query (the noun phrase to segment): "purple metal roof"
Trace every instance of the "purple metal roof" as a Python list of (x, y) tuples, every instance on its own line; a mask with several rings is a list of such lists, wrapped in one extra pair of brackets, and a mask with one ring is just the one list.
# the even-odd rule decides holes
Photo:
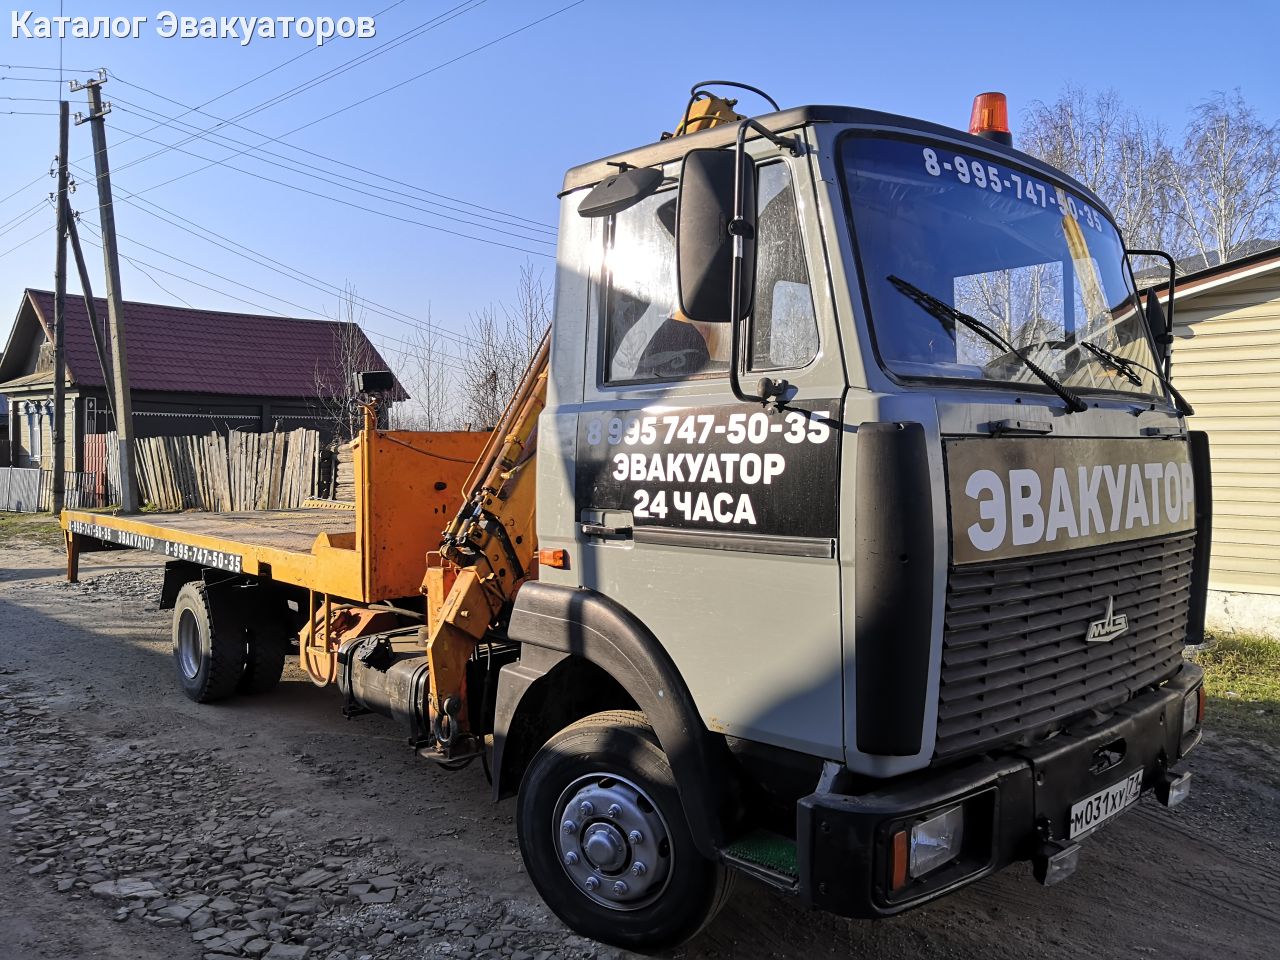
[[(316, 396), (318, 382), (335, 385), (343, 381), (338, 347), (349, 324), (330, 321), (251, 315), (125, 301), (124, 316), (130, 383), (133, 390), (289, 397)], [(83, 297), (67, 296), (66, 360), (70, 376), (81, 385), (104, 385)], [(361, 369), (388, 369), (387, 364), (359, 328), (355, 326)], [(53, 293), (29, 288), (28, 294), (47, 323), (53, 317)], [(106, 300), (94, 299), (100, 323), (105, 327), (107, 314)]]

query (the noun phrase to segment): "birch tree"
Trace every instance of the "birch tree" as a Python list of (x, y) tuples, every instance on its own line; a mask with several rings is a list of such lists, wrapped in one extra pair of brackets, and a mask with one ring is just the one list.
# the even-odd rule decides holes
[(1217, 93), (1198, 106), (1186, 132), (1175, 185), (1181, 221), (1193, 251), (1203, 257), (1205, 265), (1214, 265), (1247, 251), (1252, 241), (1275, 238), (1280, 224), (1280, 123), (1266, 124), (1237, 90), (1230, 94)]

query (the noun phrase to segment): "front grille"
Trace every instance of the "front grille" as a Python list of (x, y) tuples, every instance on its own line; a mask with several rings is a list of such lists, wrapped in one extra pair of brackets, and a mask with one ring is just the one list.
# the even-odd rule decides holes
[[(981, 751), (997, 744), (1027, 742), (1092, 709), (1110, 709), (1175, 673), (1181, 662), (1190, 597), (1194, 532), (1143, 542), (1129, 542), (1017, 562), (951, 567), (948, 580), (935, 757), (944, 758)], [(1114, 613), (1128, 615), (1129, 630), (1110, 642), (1085, 643), (1088, 624), (1105, 616), (1109, 597), (1114, 598)]]

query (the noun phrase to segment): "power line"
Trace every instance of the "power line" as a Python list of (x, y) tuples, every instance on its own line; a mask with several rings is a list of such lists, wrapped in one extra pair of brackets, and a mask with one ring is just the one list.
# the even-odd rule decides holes
[(4, 258), (10, 254), (36, 240), (47, 235), (47, 228), (42, 227), (38, 233), (0, 254), (0, 258)]
[(571, 3), (505, 34), (476, 47), (402, 81), (292, 129), (278, 136), (267, 139), (256, 147), (243, 149), (222, 161), (213, 161), (206, 165), (160, 183), (149, 189), (153, 189), (176, 182), (247, 153), (252, 149), (259, 149), (269, 143), (274, 143), (326, 120), (346, 112), (402, 87), (415, 82), (441, 69), (525, 31), (586, 2), (586, 0), (574, 0)]
[(401, 46), (483, 5), (488, 0), (463, 0), (465, 1), (421, 23), (400, 35), (384, 42), (352, 59), (340, 64), (321, 74), (238, 114), (230, 120), (212, 117), (220, 122), (213, 129), (256, 114), (294, 97), (303, 91), (312, 89)]
[[(203, 226), (157, 204), (151, 200), (130, 196), (120, 199), (139, 210), (195, 237), (236, 255), (289, 280), (300, 283), (327, 294), (341, 296), (346, 293), (343, 289)], [(474, 340), (428, 321), (424, 321), (365, 297), (357, 297), (362, 308), (396, 322), (424, 332), (439, 335), (453, 340), (463, 347), (477, 346)], [(182, 222), (178, 223), (141, 205), (146, 204)], [(198, 229), (219, 239), (215, 240), (196, 232)], [(181, 224), (190, 224), (194, 230)]]
[[(384, 52), (391, 48), (390, 45), (400, 42), (405, 42), (405, 38), (410, 39), (414, 39), (410, 34), (420, 35), (422, 33), (441, 25), (451, 19), (467, 11), (465, 10), (458, 11), (460, 7), (466, 7), (471, 4), (477, 4), (485, 2), (487, 0), (464, 0), (463, 3), (446, 11), (442, 14), (432, 17), (398, 37), (391, 40), (385, 41), (374, 48), (333, 68), (323, 73), (317, 77), (286, 92), (290, 96), (295, 95), (302, 90), (321, 83), (335, 75), (334, 71), (344, 67), (348, 69), (355, 65), (359, 65), (359, 61), (370, 59), (375, 56), (379, 55), (379, 51)], [(279, 95), (270, 99), (263, 104), (259, 104), (244, 111), (234, 117), (233, 120), (237, 120), (242, 118), (283, 100), (288, 98), (284, 95)], [(134, 162), (143, 162), (165, 152), (163, 149), (152, 153)], [(221, 121), (209, 130), (215, 130), (224, 125), (234, 121), (223, 120), (214, 116), (214, 119), (218, 119)], [(119, 80), (124, 83), (131, 85), (128, 81), (118, 77), (113, 72), (112, 77)], [(204, 112), (198, 108), (188, 108), (202, 113)], [(189, 140), (182, 141), (178, 145), (186, 144)], [(440, 19), (450, 14), (454, 14), (446, 19)], [(298, 59), (301, 55), (292, 59)]]
[(96, 72), (96, 68), (91, 69), (87, 68), (83, 69), (31, 65), (19, 64), (0, 63), (0, 68), (11, 69), (60, 72), (64, 70), (75, 73), (82, 73)]
[[(411, 203), (390, 188), (371, 185), (376, 190), (397, 195), (386, 197), (355, 186), (351, 178), (324, 170), (317, 166), (293, 160), (278, 154), (272, 154), (281, 157), (289, 164), (298, 164), (305, 169), (300, 169), (296, 166), (289, 166), (260, 157), (249, 158), (286, 171), (333, 185), (352, 192), (386, 202), (393, 202), (445, 220), (509, 236), (521, 241), (554, 245), (554, 233), (541, 227), (527, 227), (448, 206), (430, 201), (426, 203), (479, 219), (462, 219)], [(116, 97), (115, 104), (126, 104), (125, 112), (140, 116), (139, 110), (157, 116), (161, 115)], [(179, 152), (202, 159), (208, 158), (179, 149)], [(549, 237), (528, 236), (535, 231), (546, 233)], [(526, 233), (516, 233), (502, 228), (509, 226)], [(243, 143), (221, 135), (214, 135), (234, 143)], [(149, 192), (161, 185), (146, 188), (141, 192)], [(215, 147), (231, 149), (217, 143), (210, 143)], [(121, 169), (128, 169), (133, 164), (124, 164)], [(485, 220), (502, 226), (492, 226)], [(308, 174), (307, 169), (318, 172)], [(225, 161), (214, 161), (219, 164)], [(237, 170), (242, 168), (230, 167)]]
[(42, 199), (32, 207), (0, 226), (0, 237), (24, 223), (41, 210), (48, 203), (47, 199)]
[[(189, 112), (207, 106), (224, 98), (291, 64), (305, 56), (314, 53), (323, 48), (319, 46), (312, 45), (306, 47), (302, 52), (251, 78), (198, 105), (198, 108), (188, 108)], [(396, 0), (393, 3), (372, 15), (375, 19), (405, 2), (405, 0)], [(338, 39), (346, 38), (338, 38), (329, 41), (330, 47)], [(153, 130), (162, 125), (158, 124), (149, 129)], [(131, 138), (125, 138), (121, 143)]]
[[(497, 215), (502, 219), (498, 221), (523, 229), (554, 235), (557, 229), (549, 224), (433, 191), (412, 183), (400, 180), (291, 144), (283, 144), (288, 148), (355, 171), (368, 176), (372, 176), (398, 186), (408, 188), (429, 196), (435, 196)], [(211, 136), (239, 146), (246, 146), (253, 151), (313, 170), (340, 176), (315, 165), (304, 162), (273, 151), (261, 149), (223, 134), (213, 134), (208, 131), (204, 131), (170, 146), (176, 148), (195, 139), (207, 139)], [(126, 100), (117, 97), (115, 101), (135, 109), (124, 112), (141, 111), (151, 116), (164, 118), (165, 122), (157, 123), (146, 132), (172, 124), (179, 124), (190, 129), (198, 129), (192, 125), (149, 108), (145, 108)], [(182, 106), (184, 104), (137, 84), (129, 83), (130, 85), (160, 99)], [(484, 216), (457, 207), (432, 201), (425, 202), (471, 216)], [(256, 136), (266, 135), (238, 124), (233, 125)], [(149, 157), (145, 157), (122, 165), (122, 170), (142, 162)], [(525, 227), (511, 221), (520, 221), (531, 226)], [(165, 151), (157, 151), (149, 156), (154, 156)], [(371, 184), (375, 189), (388, 190)], [(251, 159), (263, 159), (258, 156)], [(490, 216), (483, 219), (495, 219)], [(222, 146), (211, 142), (214, 146)]]
[[(430, 196), (435, 196), (478, 209), (512, 220), (518, 220), (532, 225), (542, 232), (550, 232), (555, 229), (550, 225), (513, 214), (509, 214), (483, 205), (474, 203), (444, 194), (433, 191), (411, 184), (396, 180), (359, 167), (354, 165), (345, 163), (318, 153), (288, 144), (283, 144), (298, 151), (310, 154), (320, 159), (329, 161), (359, 172), (369, 176), (373, 176), (412, 189)], [(546, 16), (495, 39), (428, 70), (418, 75), (392, 87), (375, 94), (361, 102), (367, 102), (367, 100), (380, 95), (405, 84), (413, 81), (466, 57), (495, 44), (511, 36), (513, 36), (561, 13), (568, 9), (586, 1), (584, 0), (575, 0), (577, 1)], [(413, 31), (419, 31), (426, 32), (421, 28), (431, 29), (450, 19), (460, 15), (473, 9), (486, 0), (467, 0), (464, 3), (454, 7), (433, 19), (425, 22), (409, 31), (408, 34), (398, 38), (394, 38), (381, 46), (389, 49), (400, 43), (412, 38), (409, 34), (417, 35)], [(371, 59), (375, 55), (381, 55), (376, 51), (369, 51), (364, 54), (332, 69), (309, 83), (293, 89), (292, 91), (286, 91), (286, 94), (280, 95), (272, 102), (268, 102), (268, 105), (274, 105), (274, 102), (280, 102), (288, 96), (295, 95), (303, 89), (338, 75), (343, 72)], [(167, 144), (157, 141), (150, 141), (163, 148), (162, 150), (153, 152), (153, 153), (126, 164), (118, 169), (122, 170), (142, 162), (168, 150), (174, 149), (179, 146), (208, 133), (226, 123), (232, 123), (237, 119), (250, 113), (255, 112), (263, 106), (260, 105), (247, 112), (243, 112), (231, 121), (224, 121), (209, 130), (181, 141), (177, 144)], [(199, 107), (193, 108), (160, 94), (127, 80), (117, 77), (120, 82), (133, 86), (161, 99), (164, 99), (177, 105), (182, 107), (189, 112), (193, 110), (199, 110)], [(227, 161), (252, 150), (258, 150), (268, 143), (281, 141), (283, 137), (277, 137), (265, 140), (260, 144), (255, 147), (246, 145), (244, 149), (235, 153), (230, 157), (226, 158)], [(205, 166), (189, 172), (175, 179), (181, 179), (209, 168), (214, 165), (225, 164), (225, 160), (221, 161), (209, 161), (208, 158), (202, 158), (197, 155), (191, 154), (199, 159), (203, 159), (207, 161)], [(141, 134), (125, 131), (127, 135), (124, 140), (138, 138), (147, 139)], [(154, 124), (143, 133), (148, 133), (166, 124), (162, 122)], [(460, 211), (455, 208), (455, 212), (476, 216), (483, 216), (478, 214), (473, 214), (469, 211)], [(530, 228), (522, 227), (518, 224), (513, 223), (509, 225), (531, 232)], [(336, 113), (331, 115), (342, 112), (360, 104), (354, 104), (335, 112)], [(265, 136), (265, 135), (248, 129), (243, 127), (255, 136)], [(174, 181), (170, 180), (155, 186), (157, 187), (166, 185)], [(393, 3), (390, 7), (384, 8), (388, 10), (398, 5), (398, 3)], [(171, 122), (176, 122), (176, 118), (166, 118)], [(213, 101), (212, 100), (200, 105), (202, 107)], [(438, 23), (432, 23), (437, 20), (441, 21)], [(438, 205), (447, 207), (447, 205), (439, 204)], [(387, 52), (384, 49), (380, 52)], [(291, 160), (290, 162), (300, 162)], [(422, 211), (430, 213), (432, 211)], [(441, 18), (447, 18), (442, 21)], [(319, 122), (318, 120), (311, 123)], [(164, 116), (159, 114), (155, 115)], [(220, 99), (220, 97), (214, 99)]]
[(5, 75), (0, 77), (0, 81), (11, 81), (29, 83), (51, 83), (60, 85), (64, 82), (58, 79), (48, 78), (20, 77)]
[[(397, 215), (313, 190), (228, 164), (226, 161), (212, 161), (211, 165), (224, 165), (233, 170), (254, 178), (312, 196), (317, 197), (390, 219), (422, 227), (451, 235), (517, 251), (528, 255), (553, 259), (555, 255), (542, 251), (532, 250), (513, 244), (474, 235), (418, 220)], [(138, 195), (156, 189), (164, 184), (150, 186), (134, 194)], [(199, 159), (209, 159), (185, 150), (179, 150)]]
[(0, 205), (24, 192), (32, 186), (40, 182), (49, 175), (43, 172), (34, 179), (3, 198), (0, 198)]

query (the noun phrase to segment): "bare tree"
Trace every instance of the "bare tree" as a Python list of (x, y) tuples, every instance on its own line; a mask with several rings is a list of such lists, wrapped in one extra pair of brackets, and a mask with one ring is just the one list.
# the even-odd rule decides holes
[(486, 429), (496, 425), (509, 399), (516, 389), (550, 322), (551, 292), (541, 272), (528, 263), (521, 268), (515, 301), (497, 308), (490, 304), (472, 315), (469, 332), (471, 343), (461, 375), (461, 387), (465, 419), (477, 428)]
[(332, 355), (328, 366), (317, 364), (314, 374), (316, 398), (325, 415), (334, 421), (336, 439), (347, 442), (358, 434), (362, 426), (363, 414), (354, 374), (383, 366), (362, 330), (365, 313), (355, 287), (348, 282), (340, 296), (333, 340)]
[(1076, 178), (1105, 201), (1115, 216), (1130, 246), (1153, 246), (1173, 250), (1181, 249), (1181, 221), (1177, 214), (1178, 202), (1175, 187), (1178, 165), (1164, 129), (1125, 106), (1113, 90), (1091, 95), (1079, 86), (1068, 86), (1054, 103), (1034, 102), (1026, 111), (1019, 140), (1021, 148)]
[(1054, 103), (1034, 102), (1026, 112), (1020, 142), (1023, 148), (1075, 177), (1099, 195), (1113, 211), (1129, 246), (1163, 248), (1180, 259), (1195, 255), (1207, 266), (1248, 252), (1254, 242), (1274, 237), (1280, 226), (1280, 123), (1267, 125), (1237, 90), (1230, 95), (1217, 93), (1196, 108), (1181, 144), (1174, 147), (1162, 127), (1125, 106), (1112, 90), (1090, 95), (1080, 87), (1068, 87)]
[(1197, 108), (1186, 133), (1176, 181), (1180, 218), (1194, 251), (1209, 265), (1231, 259), (1251, 242), (1271, 236), (1280, 224), (1280, 123), (1266, 125), (1237, 89), (1232, 94), (1216, 93)]
[(396, 406), (392, 416), (392, 425), (398, 429), (433, 431), (447, 430), (459, 425), (454, 367), (444, 348), (439, 328), (432, 323), (429, 307), (426, 324), (415, 328), (405, 341), (405, 348), (399, 357), (397, 376), (411, 399)]

